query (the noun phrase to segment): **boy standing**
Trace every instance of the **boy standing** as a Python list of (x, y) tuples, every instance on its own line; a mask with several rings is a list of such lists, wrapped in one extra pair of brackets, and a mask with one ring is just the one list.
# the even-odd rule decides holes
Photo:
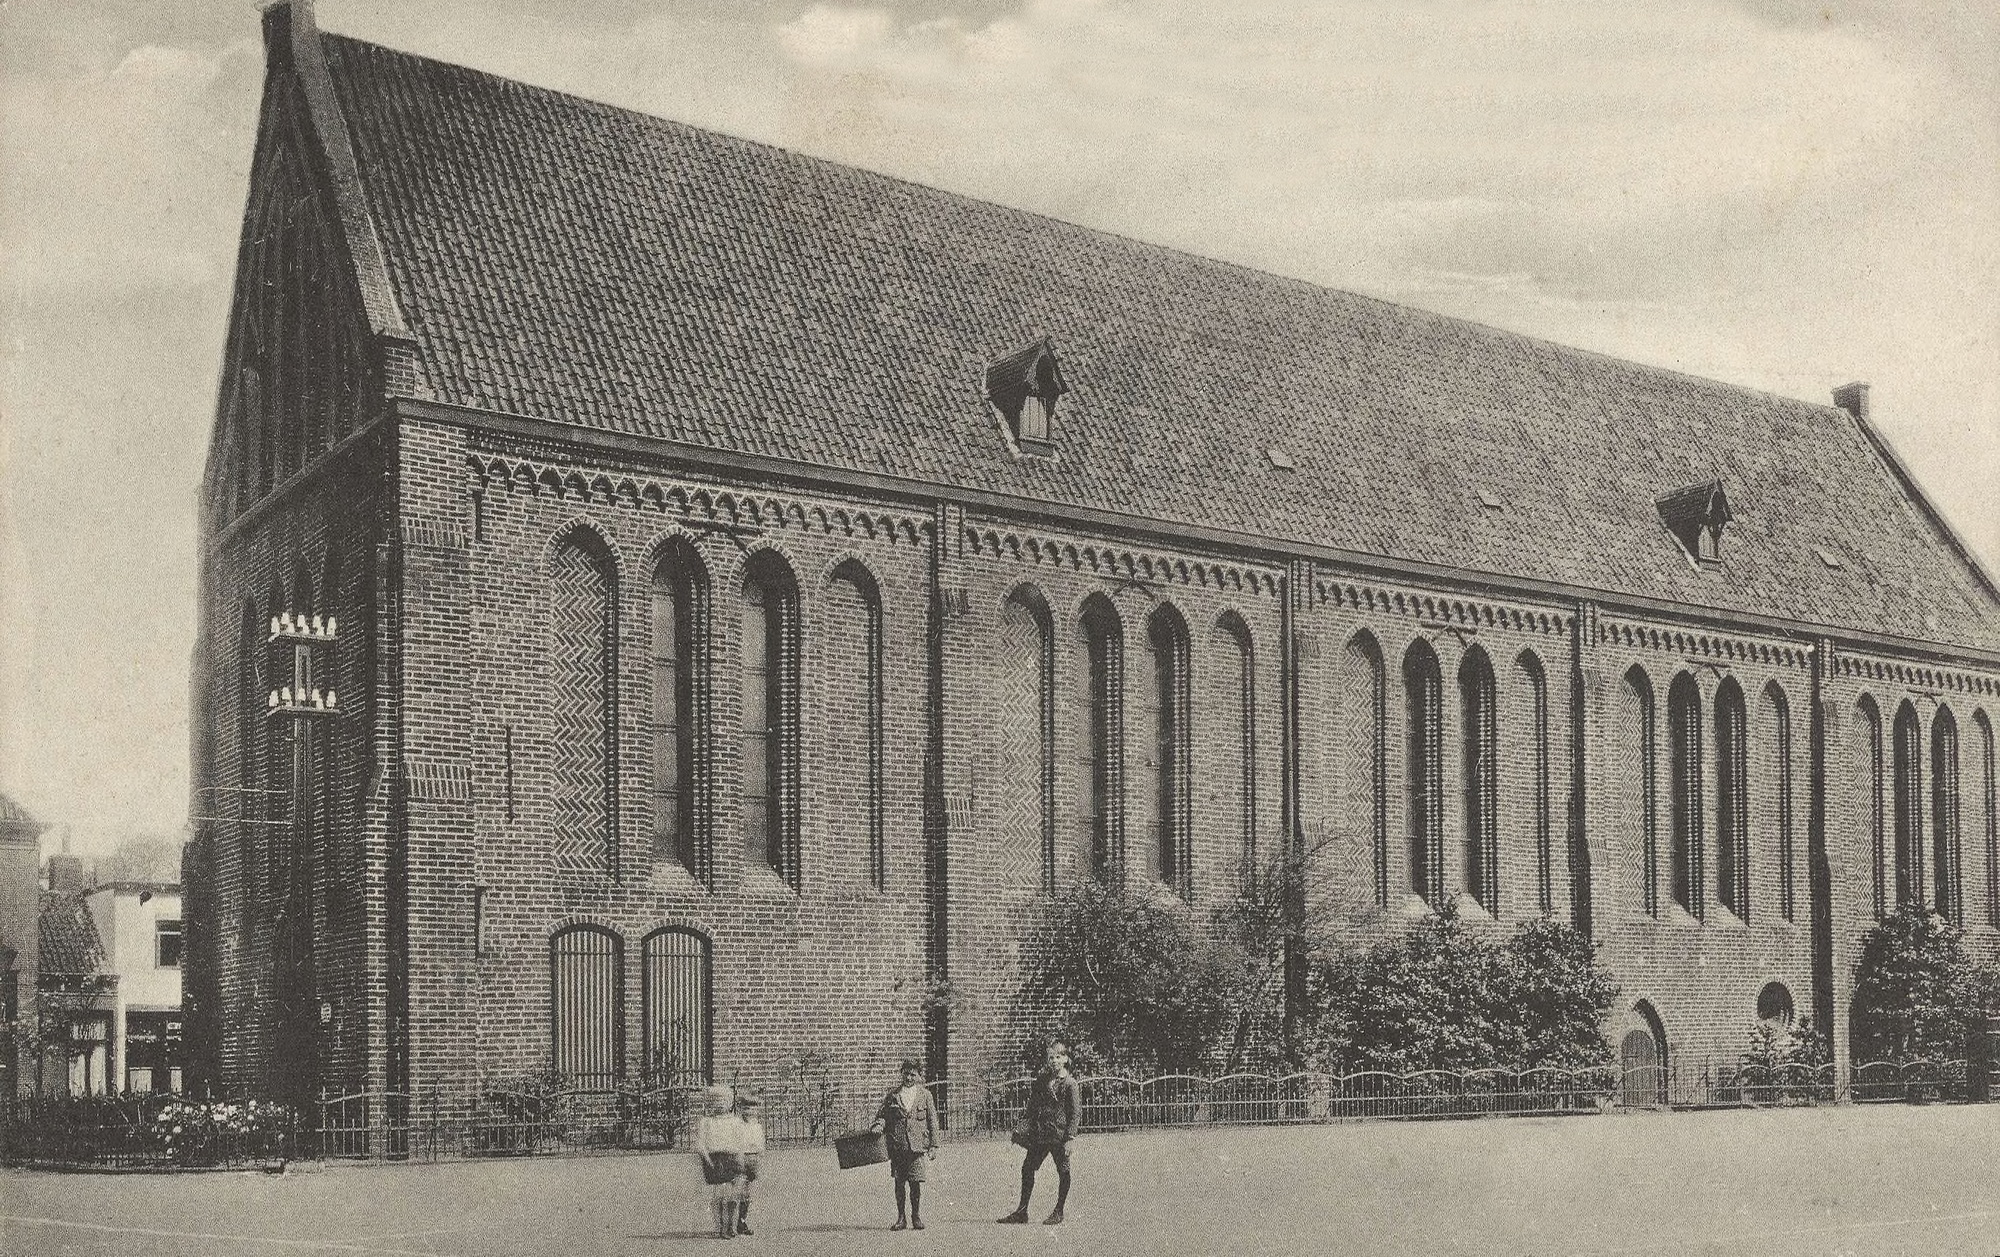
[(901, 1063), (902, 1083), (887, 1093), (870, 1128), (884, 1132), (899, 1215), (890, 1230), (925, 1229), (921, 1214), (922, 1187), (927, 1178), (926, 1163), (937, 1154), (937, 1125), (933, 1098), (923, 1083), (923, 1066), (916, 1058), (907, 1058)]
[(1037, 1172), (1045, 1158), (1053, 1158), (1058, 1176), (1058, 1198), (1054, 1209), (1044, 1221), (1049, 1225), (1062, 1224), (1071, 1181), (1068, 1144), (1080, 1124), (1082, 1113), (1081, 1086), (1069, 1071), (1067, 1045), (1055, 1041), (1048, 1046), (1045, 1066), (1033, 1082), (1028, 1098), (1023, 1126), (1016, 1136), (1025, 1153), (1021, 1170), (1019, 1204), (1014, 1212), (997, 1220), (1002, 1223), (1019, 1224), (1029, 1222), (1028, 1208)]

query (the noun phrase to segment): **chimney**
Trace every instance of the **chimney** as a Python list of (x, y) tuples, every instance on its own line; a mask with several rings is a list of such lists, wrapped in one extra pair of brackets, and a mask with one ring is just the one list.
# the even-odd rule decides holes
[(1857, 419), (1865, 423), (1869, 418), (1869, 384), (1865, 382), (1856, 382), (1836, 387), (1833, 391), (1833, 402), (1835, 406), (1846, 411)]
[(80, 894), (87, 888), (83, 860), (65, 853), (49, 857), (47, 864), (49, 888), (52, 892), (67, 895)]

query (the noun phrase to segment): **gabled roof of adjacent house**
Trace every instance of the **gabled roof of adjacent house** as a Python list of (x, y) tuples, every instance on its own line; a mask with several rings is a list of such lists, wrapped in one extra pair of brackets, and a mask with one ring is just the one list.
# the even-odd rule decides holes
[(96, 976), (105, 972), (106, 955), (95, 924), (82, 895), (45, 890), (41, 895), (39, 926), (39, 971), (44, 978)]
[(6, 795), (0, 793), (0, 826), (34, 827), (37, 831), (46, 827), (22, 806)]
[[(1371, 556), (2000, 651), (2000, 599), (1863, 422), (1844, 410), (1730, 386), (1208, 259), (332, 35), (320, 38), (393, 299), (416, 342), (433, 397), (451, 404), (794, 461), (1230, 530)], [(1016, 455), (985, 395), (988, 366), (1048, 337), (1065, 381), (1051, 458)], [(1660, 519), (1661, 498), (1715, 480), (1733, 511), (1719, 565), (1694, 565)]]

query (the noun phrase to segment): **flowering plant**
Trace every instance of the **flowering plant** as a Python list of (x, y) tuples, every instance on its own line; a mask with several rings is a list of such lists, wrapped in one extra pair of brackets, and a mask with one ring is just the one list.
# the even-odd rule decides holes
[(295, 1114), (288, 1106), (267, 1100), (196, 1100), (177, 1096), (162, 1103), (142, 1130), (148, 1145), (180, 1165), (213, 1164), (225, 1160), (280, 1156), (284, 1154), (285, 1136), (294, 1128)]

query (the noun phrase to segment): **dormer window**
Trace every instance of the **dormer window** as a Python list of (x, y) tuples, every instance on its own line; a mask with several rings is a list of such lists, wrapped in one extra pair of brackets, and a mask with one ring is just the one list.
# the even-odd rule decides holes
[(1657, 506), (1662, 520), (1690, 558), (1700, 565), (1713, 565), (1721, 562), (1720, 539), (1733, 514), (1721, 481), (1715, 480), (1681, 489), (1659, 500)]
[(987, 397), (1007, 423), (1010, 435), (1022, 453), (1045, 454), (1053, 452), (1057, 401), (1067, 390), (1051, 340), (1044, 338), (991, 364), (986, 375)]

